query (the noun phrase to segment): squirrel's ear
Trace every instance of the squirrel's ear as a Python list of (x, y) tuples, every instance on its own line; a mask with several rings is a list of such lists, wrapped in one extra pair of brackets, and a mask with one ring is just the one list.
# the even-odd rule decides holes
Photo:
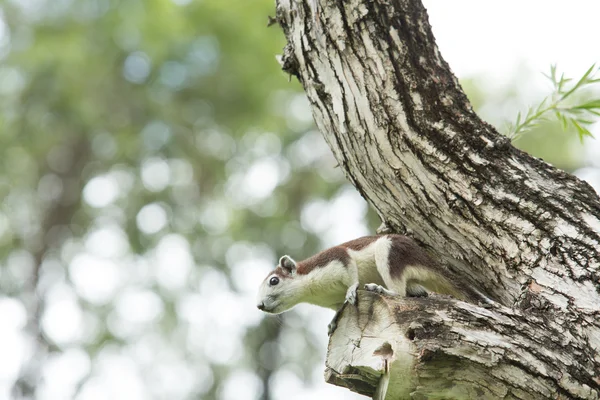
[(279, 265), (286, 273), (291, 274), (295, 273), (297, 267), (296, 263), (292, 258), (287, 255), (282, 256), (279, 261)]

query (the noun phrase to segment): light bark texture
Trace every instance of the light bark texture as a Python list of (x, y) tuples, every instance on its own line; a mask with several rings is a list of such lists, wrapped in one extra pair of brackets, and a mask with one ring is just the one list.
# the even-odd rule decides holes
[[(491, 398), (568, 398), (597, 399), (600, 395), (600, 202), (594, 190), (583, 181), (517, 149), (474, 113), (458, 82), (437, 49), (425, 9), (419, 0), (277, 0), (277, 18), (288, 40), (281, 62), (284, 70), (300, 79), (312, 106), (314, 119), (348, 178), (393, 231), (411, 235), (459, 277), (500, 304), (488, 309), (445, 298), (392, 300), (369, 294), (371, 310), (359, 303), (360, 318), (351, 318), (358, 311), (347, 308), (331, 341), (328, 362), (329, 381), (352, 387), (343, 377), (356, 366), (356, 342), (365, 344), (365, 332), (379, 341), (368, 346), (368, 351), (390, 340), (396, 355), (402, 354), (391, 367), (404, 377), (403, 397), (428, 398), (445, 388), (447, 397), (463, 398), (482, 393)], [(357, 390), (373, 395), (373, 384), (381, 374), (381, 365), (372, 360), (364, 370), (369, 390)], [(363, 321), (387, 321), (385, 332)], [(390, 391), (398, 383), (390, 380)]]

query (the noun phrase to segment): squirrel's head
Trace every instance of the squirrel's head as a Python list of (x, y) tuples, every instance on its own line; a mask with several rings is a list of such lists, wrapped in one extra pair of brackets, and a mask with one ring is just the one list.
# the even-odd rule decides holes
[(297, 272), (297, 263), (290, 257), (286, 255), (280, 258), (278, 266), (272, 271), (268, 275), (262, 283), (259, 289), (257, 303), (257, 307), (261, 310), (268, 313), (278, 314), (290, 309), (298, 303), (300, 292), (299, 288), (295, 279)]

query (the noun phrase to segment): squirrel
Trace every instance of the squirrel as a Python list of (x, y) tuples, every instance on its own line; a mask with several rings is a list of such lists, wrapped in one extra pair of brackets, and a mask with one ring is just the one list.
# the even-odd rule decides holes
[(490, 300), (474, 289), (468, 289), (446, 269), (437, 263), (412, 239), (406, 236), (393, 234), (365, 236), (325, 250), (303, 261), (297, 262), (287, 255), (280, 258), (278, 266), (265, 278), (259, 289), (257, 307), (266, 313), (278, 314), (288, 310), (300, 303), (309, 303), (338, 311), (329, 327), (329, 335), (334, 331), (341, 306), (346, 302), (355, 305), (357, 298), (357, 290), (362, 283), (366, 290), (386, 295), (413, 296), (426, 296), (428, 291), (443, 294), (447, 294), (463, 301)]

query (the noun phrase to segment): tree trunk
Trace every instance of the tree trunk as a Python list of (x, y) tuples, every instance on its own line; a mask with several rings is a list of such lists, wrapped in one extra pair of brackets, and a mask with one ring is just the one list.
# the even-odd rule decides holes
[(46, 162), (40, 166), (39, 175), (56, 174), (62, 185), (62, 190), (59, 197), (46, 203), (40, 200), (40, 211), (44, 216), (40, 229), (39, 238), (23, 241), (22, 246), (30, 251), (35, 260), (34, 269), (27, 290), (20, 294), (23, 301), (27, 305), (29, 317), (27, 327), (27, 332), (34, 341), (30, 344), (34, 350), (21, 367), (18, 378), (12, 389), (13, 399), (32, 399), (37, 397), (36, 391), (39, 387), (42, 375), (42, 367), (52, 352), (58, 351), (56, 347), (43, 332), (40, 322), (44, 311), (45, 288), (40, 287), (40, 281), (44, 260), (52, 250), (59, 248), (63, 243), (64, 237), (58, 233), (60, 229), (70, 229), (74, 217), (80, 206), (80, 194), (83, 188), (83, 182), (79, 175), (89, 161), (91, 148), (87, 137), (79, 132), (65, 140), (61, 145), (72, 157), (71, 164), (67, 170), (59, 173), (53, 170)]
[[(346, 175), (392, 231), (410, 234), (464, 281), (500, 304), (487, 309), (446, 298), (420, 299), (388, 299), (368, 294), (357, 310), (345, 309), (337, 335), (332, 337), (328, 359), (328, 381), (349, 387), (348, 371), (363, 371), (367, 384), (356, 390), (370, 395), (381, 372), (381, 356), (367, 355), (378, 362), (378, 368), (355, 369), (353, 354), (370, 332), (376, 333), (381, 319), (392, 323), (390, 336), (385, 330), (374, 348), (389, 341), (396, 357), (389, 371), (402, 370), (404, 396), (480, 397), (515, 398), (599, 398), (600, 390), (600, 200), (590, 185), (517, 149), (474, 113), (458, 82), (437, 49), (425, 9), (419, 0), (277, 0), (277, 18), (288, 40), (282, 60), (283, 69), (299, 79), (308, 95), (316, 122)], [(375, 319), (365, 304), (371, 304), (378, 313)], [(397, 382), (390, 380), (390, 391)]]

